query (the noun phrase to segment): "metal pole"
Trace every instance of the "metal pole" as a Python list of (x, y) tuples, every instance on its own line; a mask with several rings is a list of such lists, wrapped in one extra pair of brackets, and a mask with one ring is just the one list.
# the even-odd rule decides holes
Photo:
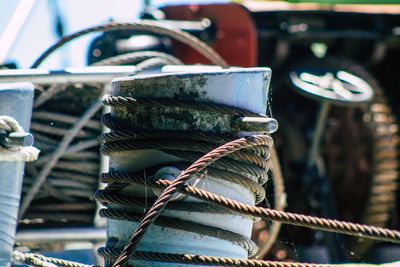
[(321, 141), (322, 136), (325, 128), (327, 116), (328, 116), (330, 108), (330, 103), (326, 101), (321, 104), (317, 119), (317, 121), (314, 133), (311, 147), (308, 158), (307, 164), (307, 168), (310, 169), (313, 165), (315, 162), (316, 157), (319, 152), (319, 149)]
[[(0, 249), (0, 266), (10, 266), (11, 258), (11, 254), (13, 249), (15, 232), (17, 223), (17, 218), (23, 178), (24, 166), (24, 161), (14, 161), (8, 162), (0, 161)], [(19, 83), (15, 84), (0, 84), (0, 115), (12, 117), (20, 124), (25, 131), (29, 129), (32, 111), (33, 96), (34, 86), (30, 83)], [(5, 153), (6, 149), (3, 149), (0, 153)]]
[(124, 76), (135, 71), (135, 66), (118, 66), (106, 67), (100, 66), (98, 67), (69, 68), (62, 70), (52, 71), (45, 69), (29, 69), (7, 70), (0, 70), (0, 83), (23, 82), (29, 81), (35, 84), (48, 85), (64, 83), (68, 84), (75, 83), (109, 83), (114, 78)]

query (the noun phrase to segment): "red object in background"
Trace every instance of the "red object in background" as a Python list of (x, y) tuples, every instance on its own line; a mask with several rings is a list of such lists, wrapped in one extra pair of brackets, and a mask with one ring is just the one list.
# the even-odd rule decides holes
[[(168, 6), (162, 9), (166, 15), (167, 19), (174, 20), (200, 20), (204, 18), (209, 18), (216, 27), (215, 39), (210, 46), (219, 53), (231, 66), (250, 67), (256, 66), (257, 62), (257, 38), (256, 29), (247, 9), (240, 5), (234, 4), (211, 4), (209, 5), (194, 5)], [(211, 63), (193, 49), (180, 43), (174, 43), (174, 54), (178, 57), (186, 64), (194, 64), (198, 63), (209, 64)]]

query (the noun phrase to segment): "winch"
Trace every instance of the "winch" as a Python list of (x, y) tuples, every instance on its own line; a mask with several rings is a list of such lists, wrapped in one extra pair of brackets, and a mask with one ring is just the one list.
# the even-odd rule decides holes
[[(101, 174), (101, 181), (109, 183), (105, 189), (97, 192), (96, 198), (108, 208), (100, 210), (100, 215), (108, 219), (107, 246), (98, 250), (110, 266), (125, 246), (144, 215), (162, 192), (156, 185), (166, 181), (172, 182), (195, 161), (208, 152), (239, 137), (268, 134), (278, 129), (276, 120), (266, 117), (268, 89), (271, 71), (267, 68), (233, 69), (223, 70), (212, 67), (200, 67), (186, 67), (186, 72), (149, 75), (117, 79), (112, 82), (110, 93), (103, 98), (103, 103), (111, 107), (111, 113), (103, 115), (103, 123), (112, 130), (102, 135), (102, 153), (110, 157), (110, 172)], [(194, 254), (245, 259), (256, 253), (256, 246), (250, 238), (253, 221), (251, 217), (239, 215), (180, 193), (176, 193), (139, 245), (138, 251), (157, 253)], [(229, 154), (209, 165), (198, 167), (198, 173), (188, 180), (188, 185), (250, 205), (261, 202), (265, 196), (264, 185), (268, 178), (270, 149), (273, 140), (268, 136), (264, 136), (265, 140), (257, 145)], [(144, 266), (172, 266), (171, 264), (147, 261), (139, 263), (133, 258), (129, 263)]]

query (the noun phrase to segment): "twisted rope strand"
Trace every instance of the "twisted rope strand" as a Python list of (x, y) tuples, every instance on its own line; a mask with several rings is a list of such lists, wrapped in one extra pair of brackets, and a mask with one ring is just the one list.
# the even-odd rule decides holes
[(169, 36), (193, 48), (209, 60), (216, 65), (220, 65), (224, 68), (228, 68), (229, 66), (224, 59), (221, 58), (213, 49), (203, 42), (195, 37), (185, 32), (178, 29), (168, 29), (153, 21), (145, 21), (147, 22), (133, 23), (119, 23), (111, 22), (111, 23), (94, 27), (88, 28), (70, 35), (65, 36), (43, 53), (34, 63), (31, 68), (36, 68), (51, 54), (60, 47), (69, 42), (77, 38), (87, 34), (100, 31), (107, 32), (121, 30), (134, 30), (145, 31), (157, 34)]
[(93, 62), (92, 66), (118, 65), (132, 65), (137, 63), (151, 58), (155, 58), (164, 59), (168, 60), (169, 64), (176, 65), (184, 65), (184, 63), (179, 59), (166, 53), (153, 51), (141, 51), (135, 52), (126, 53), (111, 57), (102, 60), (94, 63)]
[[(196, 233), (202, 236), (207, 235), (219, 239), (228, 241), (234, 244), (242, 247), (247, 250), (249, 255), (254, 255), (257, 251), (257, 246), (252, 240), (245, 236), (231, 231), (212, 226), (181, 219), (161, 216), (160, 215), (154, 223), (154, 224), (163, 227), (167, 227), (194, 233)], [(119, 220), (132, 221), (136, 221), (140, 222), (142, 218), (142, 214), (131, 211), (124, 211), (108, 209), (101, 209), (98, 214), (103, 218)]]
[(228, 143), (206, 154), (179, 175), (165, 190), (160, 196), (146, 215), (131, 238), (121, 254), (115, 262), (112, 267), (121, 266), (127, 262), (137, 248), (144, 235), (165, 207), (173, 194), (183, 187), (185, 183), (194, 175), (198, 173), (211, 164), (222, 157), (241, 149), (259, 145), (265, 145), (272, 146), (272, 138), (268, 136), (260, 135), (238, 139)]
[[(304, 227), (312, 229), (333, 232), (350, 235), (367, 238), (396, 243), (400, 243), (400, 232), (384, 228), (365, 225), (354, 223), (303, 215), (294, 213), (279, 211), (272, 209), (253, 206), (241, 203), (188, 185), (184, 185), (179, 191), (180, 192), (201, 200), (213, 203), (232, 211), (268, 220), (278, 221), (287, 224)], [(133, 183), (144, 184), (143, 179), (138, 176), (116, 172), (106, 173), (101, 175), (101, 182)], [(172, 182), (167, 180), (159, 180), (155, 181), (146, 181), (148, 186), (155, 186), (164, 189), (172, 185)]]
[[(95, 199), (102, 203), (106, 206), (110, 203), (115, 204), (126, 207), (139, 206), (142, 208), (146, 208), (154, 203), (157, 199), (146, 199), (134, 197), (127, 195), (122, 194), (108, 191), (109, 190), (97, 190), (95, 194)], [(187, 202), (176, 201), (168, 203), (168, 210), (186, 211), (207, 212), (213, 212), (217, 214), (228, 214), (231, 212), (226, 209), (213, 204), (211, 205), (205, 202)]]
[[(101, 139), (106, 142), (111, 141), (115, 141), (129, 139), (136, 139), (159, 138), (167, 138), (186, 139), (198, 141), (203, 141), (219, 145), (232, 141), (232, 138), (227, 137), (227, 136), (210, 133), (196, 132), (179, 131), (167, 130), (159, 130), (133, 129), (127, 128), (128, 126), (113, 118), (111, 114), (107, 113), (102, 116), (102, 121), (105, 126), (113, 130), (113, 131), (106, 133), (101, 136)], [(268, 146), (257, 146), (247, 149), (242, 150), (245, 151), (253, 151), (263, 157), (267, 157), (270, 153)]]
[(69, 261), (50, 257), (46, 257), (42, 255), (38, 254), (31, 253), (27, 253), (16, 251), (13, 252), (13, 257), (24, 263), (31, 265), (43, 267), (57, 266), (72, 267), (95, 267), (94, 265), (90, 265)]
[[(216, 148), (216, 144), (211, 144), (207, 142), (186, 140), (185, 139), (167, 138), (165, 137), (161, 139), (142, 139), (140, 143), (133, 139), (113, 141), (108, 141), (103, 139), (103, 145), (100, 151), (107, 156), (111, 152), (132, 150), (149, 149), (149, 148), (161, 150), (177, 150), (184, 154), (186, 151), (199, 152), (204, 154), (213, 149)], [(243, 151), (238, 151), (227, 156), (233, 159), (245, 162), (251, 163), (267, 171), (268, 167), (267, 156), (266, 158), (258, 156), (254, 153)]]
[(3, 131), (10, 132), (23, 133), (25, 132), (21, 125), (12, 117), (8, 116), (0, 116), (0, 131), (5, 130)]
[[(153, 261), (174, 263), (189, 264), (195, 264), (215, 266), (232, 266), (237, 267), (241, 266), (246, 267), (338, 267), (341, 265), (323, 264), (302, 263), (294, 262), (285, 262), (273, 261), (257, 260), (239, 259), (219, 257), (209, 256), (204, 256), (188, 254), (180, 254), (164, 253), (137, 251), (133, 254), (132, 258), (138, 260)], [(112, 248), (107, 248), (103, 247), (98, 249), (98, 254), (104, 258), (113, 259), (117, 258), (121, 251), (120, 249)]]

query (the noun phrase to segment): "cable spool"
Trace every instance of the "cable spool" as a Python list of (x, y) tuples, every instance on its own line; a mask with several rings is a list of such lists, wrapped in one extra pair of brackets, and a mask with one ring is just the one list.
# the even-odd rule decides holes
[[(111, 94), (103, 97), (103, 103), (111, 106), (113, 112), (103, 117), (103, 122), (112, 131), (102, 136), (102, 153), (110, 157), (110, 172), (101, 176), (102, 182), (108, 182), (108, 187), (96, 194), (96, 198), (108, 207), (99, 211), (101, 216), (108, 219), (108, 237), (107, 248), (122, 249), (143, 215), (157, 197), (149, 184), (155, 181), (155, 176), (175, 178), (171, 168), (183, 170), (207, 152), (235, 138), (238, 133), (246, 134), (262, 127), (256, 123), (236, 123), (246, 117), (265, 119), (267, 87), (269, 76), (269, 69), (260, 68), (145, 76), (139, 76), (114, 80), (111, 86)], [(189, 197), (182, 197), (170, 203), (140, 245), (140, 249), (146, 251), (169, 253), (200, 253), (206, 255), (240, 258), (244, 259), (256, 253), (257, 247), (250, 239), (251, 230), (253, 221), (252, 217), (242, 216)], [(233, 153), (217, 161), (189, 181), (191, 185), (252, 205), (263, 200), (265, 195), (262, 185), (268, 180), (268, 173), (271, 142)], [(260, 133), (269, 133), (276, 125), (276, 121), (271, 118)], [(136, 177), (140, 182), (129, 185), (121, 180), (125, 177)], [(153, 266), (148, 261), (144, 266)]]

